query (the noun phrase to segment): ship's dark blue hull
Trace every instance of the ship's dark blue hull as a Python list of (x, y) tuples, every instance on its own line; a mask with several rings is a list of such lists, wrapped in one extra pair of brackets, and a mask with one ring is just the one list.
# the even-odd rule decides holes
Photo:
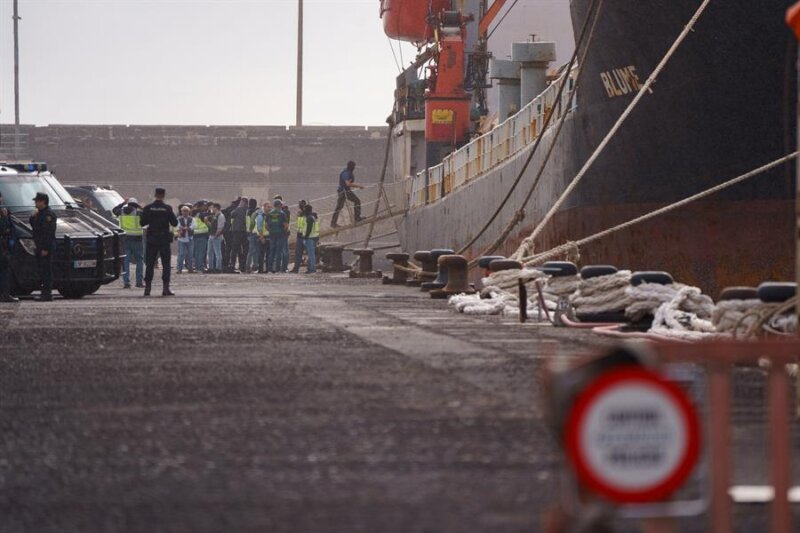
[[(712, 2), (655, 84), (590, 170), (536, 243), (537, 252), (586, 236), (691, 195), (794, 151), (796, 142), (796, 89), (794, 65), (797, 43), (782, 21), (788, 0)], [(785, 165), (700, 202), (586, 246), (581, 252), (582, 264), (609, 263), (631, 269), (668, 269), (680, 280), (713, 292), (729, 284), (753, 284), (768, 278), (792, 279), (794, 264), (794, 165)], [(532, 201), (525, 208), (527, 216), (501, 251), (511, 253), (565, 189), (633, 98), (638, 85), (651, 73), (700, 4), (700, 0), (638, 0), (634, 2), (603, 2), (579, 87), (576, 110), (569, 116)], [(413, 250), (444, 246), (459, 248), (479, 230), (503, 198), (529, 153), (525, 151), (434, 204), (409, 212), (400, 231), (405, 249)], [(535, 155), (511, 201), (489, 231), (470, 251), (476, 256), (495, 239), (520, 205), (541, 163), (544, 149)], [(580, 28), (592, 0), (572, 0), (573, 26)]]

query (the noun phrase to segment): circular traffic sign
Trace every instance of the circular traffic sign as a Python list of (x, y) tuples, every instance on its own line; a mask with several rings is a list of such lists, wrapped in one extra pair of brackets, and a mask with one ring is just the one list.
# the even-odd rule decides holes
[(641, 503), (662, 501), (670, 497), (689, 477), (698, 459), (700, 451), (700, 433), (698, 417), (688, 397), (680, 387), (655, 373), (638, 367), (628, 367), (603, 374), (579, 394), (568, 416), (565, 437), (567, 454), (580, 480), (586, 487), (616, 503)]

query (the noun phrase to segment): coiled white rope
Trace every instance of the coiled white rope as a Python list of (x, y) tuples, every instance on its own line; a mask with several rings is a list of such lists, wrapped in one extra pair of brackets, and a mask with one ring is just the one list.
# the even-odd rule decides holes
[(589, 279), (581, 280), (578, 289), (570, 299), (572, 305), (578, 314), (598, 314), (624, 311), (632, 302), (627, 290), (630, 286), (631, 272), (627, 269), (616, 273)]

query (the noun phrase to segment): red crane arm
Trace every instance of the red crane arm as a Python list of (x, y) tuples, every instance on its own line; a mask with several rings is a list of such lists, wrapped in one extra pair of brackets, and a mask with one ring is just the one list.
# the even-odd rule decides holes
[(479, 33), (481, 37), (485, 37), (488, 31), (489, 27), (493, 21), (499, 13), (506, 2), (506, 0), (495, 0), (491, 7), (487, 11), (485, 15), (481, 20), (479, 24)]

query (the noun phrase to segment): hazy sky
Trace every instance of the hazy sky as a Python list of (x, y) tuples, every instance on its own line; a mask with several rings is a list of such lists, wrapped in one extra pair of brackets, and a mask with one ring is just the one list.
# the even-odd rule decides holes
[[(19, 0), (21, 64), (21, 122), (42, 124), (294, 124), (297, 0)], [(305, 0), (305, 66), (304, 119), (307, 124), (381, 125), (390, 111), (397, 67), (379, 21), (379, 0)], [(519, 39), (534, 31), (545, 38), (568, 37), (567, 0), (521, 0), (502, 28)], [(0, 0), (0, 123), (13, 123), (13, 71), (12, 0)], [(403, 57), (407, 63), (414, 53), (413, 46), (403, 45)], [(572, 43), (559, 47), (559, 61), (568, 53)], [(392, 41), (396, 54), (401, 44)]]

